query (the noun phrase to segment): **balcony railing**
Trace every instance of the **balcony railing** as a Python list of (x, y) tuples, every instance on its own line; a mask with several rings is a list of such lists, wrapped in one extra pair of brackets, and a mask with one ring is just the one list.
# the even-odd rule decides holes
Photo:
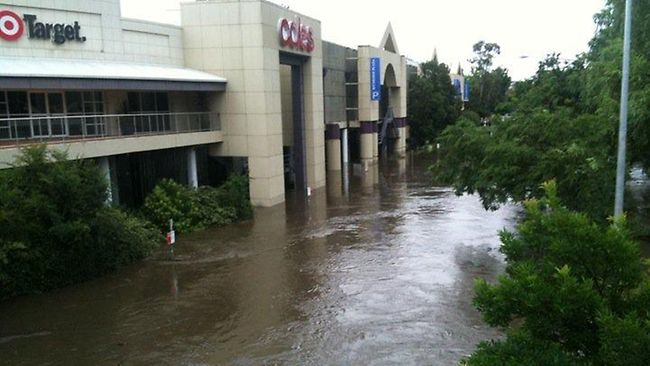
[(62, 142), (79, 140), (158, 135), (213, 131), (219, 131), (221, 127), (219, 114), (208, 112), (193, 112), (189, 113), (164, 113), (93, 115), (52, 115), (39, 117), (9, 118), (0, 118), (0, 146), (14, 145), (37, 142)]

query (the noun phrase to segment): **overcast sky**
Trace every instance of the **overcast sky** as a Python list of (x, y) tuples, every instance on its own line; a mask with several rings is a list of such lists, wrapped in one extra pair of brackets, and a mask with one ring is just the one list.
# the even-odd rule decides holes
[[(292, 10), (321, 20), (323, 39), (353, 48), (363, 43), (378, 46), (388, 22), (392, 23), (400, 53), (418, 61), (430, 60), (436, 47), (440, 61), (449, 64), (454, 72), (461, 61), (468, 71), (468, 59), (472, 57), (472, 45), (480, 40), (499, 43), (503, 53), (494, 63), (508, 68), (513, 79), (520, 80), (533, 74), (537, 67), (537, 62), (548, 53), (559, 52), (567, 59), (587, 50), (589, 41), (595, 32), (593, 15), (604, 7), (605, 0), (374, 0), (276, 0), (272, 2), (289, 6)], [(180, 24), (180, 0), (122, 0), (122, 16), (175, 24)]]

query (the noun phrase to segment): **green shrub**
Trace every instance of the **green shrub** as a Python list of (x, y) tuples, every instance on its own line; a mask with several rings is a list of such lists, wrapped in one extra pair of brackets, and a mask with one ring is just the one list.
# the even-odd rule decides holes
[(220, 187), (222, 194), (220, 201), (221, 205), (225, 207), (233, 207), (236, 211), (236, 217), (241, 220), (244, 219), (249, 219), (253, 217), (253, 211), (249, 195), (249, 181), (248, 177), (240, 175), (231, 175), (227, 181)]
[(108, 272), (146, 257), (156, 249), (163, 238), (152, 224), (142, 219), (114, 208), (106, 208), (98, 212), (94, 223), (97, 239), (95, 243), (96, 261), (95, 266), (99, 272)]
[(104, 177), (92, 160), (67, 160), (66, 154), (48, 151), (43, 145), (24, 149), (15, 167), (0, 172), (0, 226), (2, 230), (0, 238), (0, 298), (42, 291), (84, 281), (148, 255), (160, 235), (147, 229), (145, 224), (114, 209), (109, 209), (105, 206), (107, 187)]
[(210, 187), (200, 187), (196, 192), (193, 199), (193, 214), (197, 228), (204, 228), (210, 226), (222, 226), (234, 222), (239, 218), (237, 208), (229, 205), (223, 199), (225, 195), (222, 189)]
[(169, 220), (173, 218), (175, 230), (179, 233), (185, 233), (211, 226), (218, 226), (227, 224), (237, 220), (251, 218), (253, 213), (248, 194), (248, 178), (241, 176), (231, 176), (223, 185), (217, 188), (211, 187), (201, 187), (194, 190), (168, 179), (162, 180), (145, 200), (142, 213), (163, 233), (168, 231)]
[(618, 220), (605, 227), (592, 221), (584, 214), (571, 211), (561, 205), (554, 182), (544, 185), (545, 196), (541, 199), (526, 201), (526, 217), (518, 226), (517, 233), (502, 232), (501, 239), (503, 244), (501, 250), (507, 257), (506, 275), (500, 277), (497, 284), (489, 284), (483, 280), (477, 281), (474, 301), (488, 325), (509, 329), (506, 340), (481, 344), (478, 351), (465, 362), (469, 365), (553, 365), (576, 364), (599, 365), (646, 365), (650, 363), (650, 284), (645, 274), (637, 243), (631, 240), (624, 220)]
[(190, 189), (169, 179), (164, 179), (157, 185), (145, 200), (143, 208), (143, 212), (146, 218), (150, 221), (162, 232), (168, 231), (170, 218), (174, 221), (175, 230), (179, 232), (186, 232), (190, 231), (196, 226), (196, 222), (193, 220), (195, 215), (192, 211), (193, 207), (194, 195)]

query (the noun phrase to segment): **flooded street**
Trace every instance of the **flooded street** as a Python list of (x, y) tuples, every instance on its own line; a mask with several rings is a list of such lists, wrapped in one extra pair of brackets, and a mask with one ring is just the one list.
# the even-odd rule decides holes
[(179, 238), (176, 261), (168, 261), (163, 251), (152, 259), (109, 276), (49, 294), (21, 298), (0, 304), (0, 365), (257, 365), (261, 364), (364, 365), (406, 364), (453, 365), (471, 352), (479, 341), (500, 336), (496, 331), (485, 326), (471, 304), (475, 277), (494, 279), (504, 268), (497, 231), (513, 227), (517, 208), (507, 207), (495, 212), (486, 212), (475, 196), (456, 197), (450, 189), (433, 187), (425, 173), (428, 162), (423, 158), (389, 165), (380, 171), (353, 169), (348, 179), (334, 179), (327, 190), (319, 190), (305, 203), (289, 196), (286, 205), (256, 211), (255, 220)]

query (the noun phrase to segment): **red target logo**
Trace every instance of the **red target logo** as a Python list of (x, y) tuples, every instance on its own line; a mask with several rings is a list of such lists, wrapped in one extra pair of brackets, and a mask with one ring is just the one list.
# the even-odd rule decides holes
[(18, 15), (13, 12), (6, 10), (2, 10), (0, 13), (0, 38), (3, 38), (4, 40), (11, 41), (17, 40), (24, 32), (24, 24), (22, 20)]

